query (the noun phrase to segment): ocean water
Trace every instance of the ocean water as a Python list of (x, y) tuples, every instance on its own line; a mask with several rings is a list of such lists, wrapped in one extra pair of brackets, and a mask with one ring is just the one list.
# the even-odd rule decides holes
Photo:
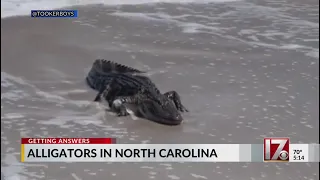
[[(40, 179), (53, 180), (120, 179), (199, 180), (203, 179), (234, 180), (311, 180), (319, 179), (319, 164), (311, 163), (159, 163), (38, 163), (28, 164), (19, 162), (20, 147), (19, 143), (20, 137), (114, 137), (121, 143), (241, 143), (259, 144), (265, 136), (289, 136), (294, 143), (318, 143), (319, 129), (319, 1), (313, 0), (224, 0), (99, 0), (86, 1), (58, 0), (54, 1), (44, 0), (2, 0), (1, 5), (1, 166), (1, 179), (10, 180)], [(104, 104), (92, 103), (96, 93), (86, 86), (85, 77), (95, 58), (105, 58), (146, 71), (162, 92), (175, 90), (181, 95), (183, 104), (191, 111), (183, 115), (185, 120), (181, 126), (169, 127), (131, 116), (120, 118), (105, 110)], [(28, 16), (31, 9), (55, 9), (58, 8), (79, 9), (79, 17), (75, 19), (33, 19)]]
[(46, 0), (5, 0), (0, 3), (2, 4), (1, 11), (1, 17), (6, 17), (20, 15), (28, 15), (32, 9), (39, 9), (44, 10), (49, 9), (54, 9), (72, 6), (98, 4), (111, 6), (122, 5), (135, 5), (148, 4), (165, 3), (180, 4), (178, 3), (186, 4), (184, 3), (202, 4), (214, 2), (216, 3), (220, 2), (237, 1), (235, 0), (89, 0), (91, 1), (85, 0), (58, 0), (54, 1)]

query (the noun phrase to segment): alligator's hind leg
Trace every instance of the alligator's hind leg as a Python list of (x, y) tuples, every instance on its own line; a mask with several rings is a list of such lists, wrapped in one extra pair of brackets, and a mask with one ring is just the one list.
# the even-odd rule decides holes
[(187, 110), (182, 104), (181, 99), (179, 95), (176, 91), (171, 91), (164, 93), (165, 96), (172, 100), (175, 104), (177, 109), (182, 112), (188, 112), (188, 108)]
[(105, 87), (107, 88), (101, 88), (96, 96), (94, 100), (94, 102), (100, 102), (103, 94), (105, 94), (106, 91), (109, 91), (109, 86), (109, 85)]
[(108, 102), (109, 106), (110, 108), (114, 99), (114, 97), (116, 97), (118, 92), (120, 91), (121, 87), (120, 88), (117, 84), (117, 80), (115, 79), (113, 79), (105, 88), (101, 88), (96, 97), (94, 100), (94, 101), (99, 102), (101, 101), (101, 98), (103, 98)]

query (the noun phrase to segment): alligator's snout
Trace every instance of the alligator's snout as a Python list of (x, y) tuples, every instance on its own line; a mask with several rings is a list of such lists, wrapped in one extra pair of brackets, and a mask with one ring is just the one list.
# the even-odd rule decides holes
[(183, 119), (181, 114), (179, 114), (174, 117), (174, 121), (182, 121)]
[(174, 118), (170, 119), (168, 119), (164, 120), (164, 123), (162, 124), (171, 125), (180, 125), (182, 123), (183, 119), (181, 113), (180, 115), (176, 115)]
[(170, 125), (180, 125), (183, 120), (183, 118), (180, 112), (176, 110), (175, 106), (172, 104), (167, 104), (166, 106), (162, 106), (160, 105), (156, 102), (151, 100), (152, 101), (148, 100), (139, 105), (139, 113), (145, 118), (161, 124)]
[(181, 114), (177, 115), (171, 116), (170, 117), (166, 116), (168, 117), (160, 116), (149, 116), (150, 118), (150, 120), (152, 120), (161, 124), (169, 125), (173, 126), (174, 125), (180, 125), (182, 123), (183, 119)]

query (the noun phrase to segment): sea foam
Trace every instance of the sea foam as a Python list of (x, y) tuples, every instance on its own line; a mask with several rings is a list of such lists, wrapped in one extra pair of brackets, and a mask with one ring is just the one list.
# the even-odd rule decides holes
[(114, 5), (135, 5), (142, 4), (165, 3), (195, 3), (199, 4), (208, 3), (216, 3), (236, 1), (237, 0), (53, 0), (1, 0), (1, 18), (9, 17), (11, 16), (28, 15), (32, 9), (36, 9), (47, 10), (60, 8), (72, 6), (85, 5), (93, 4)]

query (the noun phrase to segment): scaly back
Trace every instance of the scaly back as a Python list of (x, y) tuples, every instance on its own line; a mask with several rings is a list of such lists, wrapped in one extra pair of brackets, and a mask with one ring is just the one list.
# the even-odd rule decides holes
[(141, 71), (137, 69), (129, 67), (125, 65), (120, 64), (118, 63), (103, 59), (96, 59), (94, 63), (93, 64), (92, 68), (93, 68), (100, 73), (112, 73), (110, 72), (117, 73), (146, 73), (143, 71)]

